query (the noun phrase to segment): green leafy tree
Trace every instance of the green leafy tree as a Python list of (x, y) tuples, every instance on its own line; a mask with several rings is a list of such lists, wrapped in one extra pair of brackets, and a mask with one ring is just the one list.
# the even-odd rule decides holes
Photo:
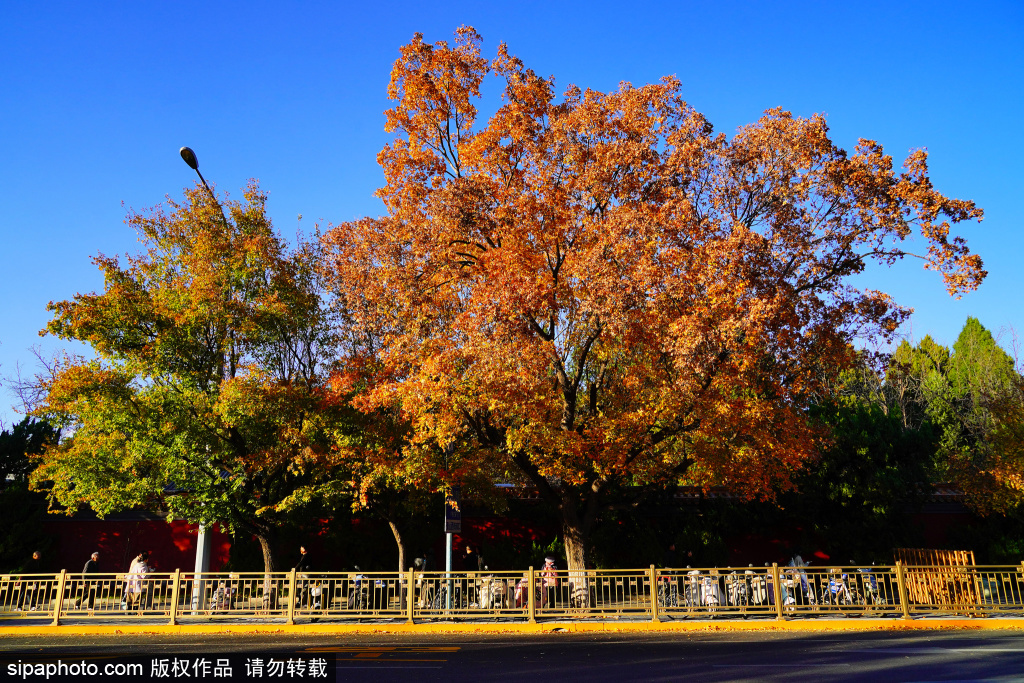
[(1016, 376), (1014, 360), (1000, 347), (990, 331), (983, 326), (977, 318), (968, 317), (953, 347), (953, 351), (949, 363), (949, 381), (954, 394), (959, 397), (970, 398), (972, 408), (980, 408), (984, 402), (984, 396), (998, 393), (1011, 384)]
[(969, 316), (951, 351), (927, 336), (915, 347), (904, 341), (894, 353), (886, 377), (886, 399), (891, 407), (899, 412), (906, 428), (930, 430), (934, 434), (935, 444), (929, 475), (930, 481), (955, 483), (967, 493), (973, 506), (982, 511), (1005, 509), (1012, 498), (1005, 487), (1012, 480), (1006, 454), (1011, 453), (1017, 389), (1020, 379), (1013, 360), (999, 345), (991, 333), (975, 318)]
[(15, 570), (30, 557), (33, 550), (47, 551), (51, 540), (38, 532), (45, 516), (45, 499), (37, 493), (29, 492), (26, 479), (36, 464), (32, 457), (42, 453), (47, 445), (57, 444), (61, 432), (45, 421), (26, 417), (12, 428), (0, 431), (0, 528), (4, 529), (0, 537), (0, 568)]
[(948, 348), (937, 343), (928, 334), (915, 347), (904, 339), (890, 357), (881, 394), (876, 398), (885, 411), (897, 411), (905, 429), (918, 429), (925, 421), (928, 402), (927, 392), (941, 390), (947, 373), (950, 354)]
[(795, 511), (823, 536), (834, 551), (857, 559), (882, 559), (906, 536), (908, 510), (921, 503), (935, 446), (936, 435), (928, 423), (912, 429), (905, 427), (898, 412), (885, 410), (879, 402), (862, 402), (843, 397), (815, 408), (815, 415), (830, 428), (831, 440), (814, 466), (806, 469), (797, 479), (798, 493), (785, 496), (781, 502), (791, 513)]
[(992, 508), (994, 490), (988, 470), (994, 456), (991, 436), (997, 422), (991, 411), (991, 403), (1010, 389), (1015, 377), (1014, 362), (976, 318), (968, 318), (954, 345), (945, 372), (930, 372), (925, 379), (924, 386), (928, 417), (941, 434), (935, 461), (935, 475), (937, 479), (956, 482), (966, 491), (975, 507), (984, 510)]
[(36, 465), (31, 456), (41, 454), (47, 445), (59, 443), (60, 431), (46, 421), (27, 416), (9, 430), (0, 431), (0, 489), (18, 482), (26, 483), (28, 475)]
[(291, 513), (309, 503), (331, 498), (344, 489), (331, 458), (330, 439), (345, 415), (345, 404), (331, 400), (326, 388), (336, 349), (335, 319), (327, 312), (315, 268), (316, 243), (288, 247), (273, 230), (265, 210), (266, 197), (254, 183), (248, 187), (241, 202), (216, 203), (201, 187), (186, 191), (185, 201), (128, 216), (146, 250), (121, 260), (100, 255), (94, 259), (104, 276), (105, 290), (49, 305), (54, 317), (46, 331), (63, 339), (85, 342), (95, 351), (96, 359), (66, 358), (53, 378), (45, 381), (46, 398), (36, 412), (73, 434), (62, 443), (48, 448), (31, 480), (70, 513), (84, 505), (101, 514), (141, 506), (202, 523), (220, 522), (258, 538), (266, 572), (275, 569), (271, 533)]

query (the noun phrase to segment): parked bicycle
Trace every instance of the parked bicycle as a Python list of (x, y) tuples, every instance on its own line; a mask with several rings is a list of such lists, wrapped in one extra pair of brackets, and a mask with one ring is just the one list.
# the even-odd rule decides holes
[(872, 568), (858, 568), (858, 582), (860, 586), (861, 604), (869, 606), (883, 606), (889, 603), (879, 587), (878, 578)]
[(679, 607), (679, 589), (678, 580), (674, 572), (665, 571), (661, 576), (658, 584), (657, 597), (659, 606), (664, 608), (669, 607)]
[(829, 569), (829, 580), (827, 585), (824, 589), (821, 597), (822, 603), (834, 606), (852, 606), (855, 602), (855, 595), (848, 583), (848, 575), (838, 568)]
[(468, 606), (465, 593), (459, 585), (455, 585), (451, 586), (452, 600), (449, 606), (448, 596), (449, 594), (449, 586), (455, 583), (455, 579), (441, 579), (439, 588), (435, 593), (432, 601), (430, 605), (430, 610), (459, 609), (466, 609)]
[(369, 582), (365, 576), (361, 573), (359, 567), (355, 566), (356, 573), (351, 576), (351, 582), (348, 595), (347, 604), (348, 609), (362, 611), (367, 610), (369, 603)]

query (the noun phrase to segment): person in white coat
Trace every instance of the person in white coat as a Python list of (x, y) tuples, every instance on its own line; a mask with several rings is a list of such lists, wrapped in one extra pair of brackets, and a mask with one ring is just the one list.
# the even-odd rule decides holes
[(133, 560), (126, 576), (125, 595), (125, 609), (137, 609), (142, 607), (145, 589), (144, 576), (153, 571), (148, 562), (149, 558), (149, 551), (143, 551)]

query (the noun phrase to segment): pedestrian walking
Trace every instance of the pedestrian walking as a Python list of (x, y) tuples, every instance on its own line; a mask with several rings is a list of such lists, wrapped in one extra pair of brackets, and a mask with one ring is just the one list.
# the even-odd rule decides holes
[[(27, 600), (31, 612), (37, 610), (45, 592), (45, 584), (37, 580), (27, 580), (24, 575), (20, 579), (21, 589), (18, 601), (18, 611), (23, 610)], [(20, 570), (20, 574), (29, 575), (40, 574), (44, 572), (41, 550), (35, 550)]]
[(147, 587), (144, 579), (145, 575), (153, 571), (149, 563), (149, 551), (141, 551), (132, 562), (126, 577), (123, 605), (125, 609), (140, 609), (145, 605), (144, 594)]
[(302, 580), (298, 583), (299, 593), (297, 607), (304, 607), (308, 609), (311, 605), (310, 600), (310, 594), (312, 586), (311, 578), (309, 573), (312, 569), (312, 558), (305, 546), (300, 546), (300, 557), (294, 568), (296, 575)]
[(87, 580), (89, 574), (99, 573), (99, 552), (97, 551), (92, 553), (89, 560), (84, 564), (82, 572), (82, 594), (77, 597), (75, 604), (75, 608), (80, 610), (83, 599), (87, 597), (88, 610), (93, 610), (98, 588), (98, 582)]
[(419, 608), (429, 608), (432, 602), (434, 593), (434, 580), (423, 577), (423, 573), (427, 571), (429, 566), (425, 554), (421, 553), (413, 562), (413, 568), (416, 575), (416, 588), (418, 597), (416, 603)]
[(662, 566), (667, 569), (677, 569), (678, 568), (679, 557), (675, 543), (671, 542), (665, 552), (664, 551)]
[(483, 561), (479, 554), (475, 552), (471, 544), (466, 544), (462, 560), (462, 567), (468, 576), (458, 584), (455, 595), (456, 605), (460, 607), (467, 604), (471, 607), (477, 606), (478, 602), (475, 596), (478, 583), (479, 576), (471, 573), (482, 571)]
[(462, 560), (463, 570), (467, 572), (475, 572), (483, 570), (483, 558), (477, 553), (476, 553), (471, 545), (467, 544), (464, 550), (464, 554)]

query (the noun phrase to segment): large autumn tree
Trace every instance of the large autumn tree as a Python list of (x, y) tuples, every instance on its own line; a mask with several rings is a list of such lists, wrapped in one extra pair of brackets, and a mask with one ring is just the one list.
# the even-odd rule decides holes
[[(908, 313), (887, 296), (852, 282), (872, 262), (890, 265), (913, 252), (942, 276), (951, 295), (975, 289), (984, 276), (981, 260), (950, 232), (951, 223), (982, 218), (974, 203), (946, 198), (931, 187), (924, 150), (911, 153), (900, 172), (878, 143), (862, 139), (850, 154), (831, 141), (824, 117), (801, 118), (775, 108), (728, 139), (682, 99), (677, 78), (605, 93), (570, 86), (557, 95), (553, 79), (538, 76), (500, 44), (493, 60), (482, 57), (478, 34), (464, 26), (453, 42), (426, 43), (419, 34), (403, 47), (392, 71), (386, 129), (396, 135), (378, 156), (387, 183), (378, 192), (388, 213), (335, 226), (327, 235), (333, 284), (362, 325), (380, 340), (381, 368), (363, 399), (366, 409), (394, 406), (405, 415), (413, 431), (407, 457), (430, 457), (444, 448), (455, 454), (447, 478), (486, 463), (512, 479), (532, 483), (559, 511), (570, 572), (581, 595), (586, 538), (608, 488), (679, 482), (728, 486), (745, 495), (760, 496), (790, 484), (792, 473), (814, 455), (822, 433), (809, 422), (808, 406), (853, 360), (852, 344), (861, 336), (889, 336)], [(478, 121), (477, 102), (488, 74), (503, 84), (502, 101), (487, 122)], [(915, 250), (905, 246), (915, 231), (922, 237)]]
[(85, 342), (95, 353), (95, 359), (67, 358), (43, 386), (45, 398), (36, 411), (70, 434), (61, 444), (48, 448), (32, 480), (47, 489), (51, 500), (70, 512), (87, 505), (100, 514), (138, 506), (168, 510), (171, 515), (202, 523), (220, 522), (260, 540), (266, 572), (275, 569), (271, 540), (274, 529), (290, 511), (343, 489), (327, 456), (345, 410), (325, 389), (337, 350), (335, 322), (325, 304), (315, 265), (317, 241), (289, 247), (274, 231), (265, 209), (266, 197), (254, 183), (245, 191), (243, 201), (216, 201), (202, 186), (186, 191), (184, 201), (129, 215), (128, 223), (136, 229), (145, 250), (123, 259), (99, 256), (94, 259), (104, 277), (104, 290), (49, 305), (54, 315), (46, 331), (63, 339)]
[[(419, 519), (439, 502), (439, 494), (454, 481), (476, 499), (499, 505), (501, 501), (495, 496), (494, 478), (501, 475), (474, 460), (461, 457), (449, 443), (443, 450), (434, 442), (424, 442), (416, 438), (416, 430), (409, 420), (410, 415), (394, 404), (381, 405), (375, 409), (370, 407), (373, 400), (372, 388), (382, 372), (387, 372), (386, 365), (379, 356), (381, 345), (373, 335), (348, 324), (345, 328), (346, 351), (330, 384), (339, 401), (364, 407), (359, 419), (344, 423), (346, 429), (337, 431), (333, 443), (335, 462), (343, 466), (349, 478), (350, 501), (353, 513), (375, 516), (387, 522), (396, 543), (399, 572), (408, 569), (410, 543), (421, 546), (423, 542), (408, 533), (421, 524)], [(440, 508), (433, 510), (440, 517)]]

